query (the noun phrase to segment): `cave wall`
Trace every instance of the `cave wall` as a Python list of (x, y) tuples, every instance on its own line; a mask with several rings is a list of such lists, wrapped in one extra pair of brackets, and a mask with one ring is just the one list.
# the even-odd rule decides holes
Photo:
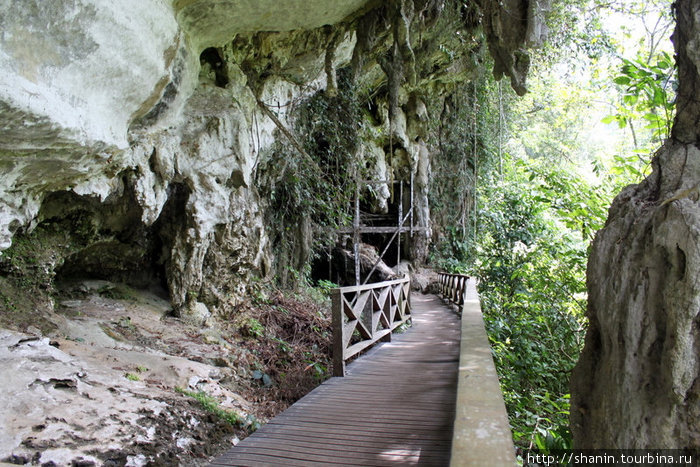
[(700, 281), (700, 210), (698, 206), (700, 179), (700, 150), (698, 146), (700, 131), (700, 107), (697, 100), (697, 88), (700, 82), (700, 1), (680, 0), (675, 4), (677, 26), (673, 37), (679, 76), (677, 111), (671, 138), (658, 152), (653, 161), (653, 173), (639, 185), (628, 187), (613, 202), (605, 228), (598, 233), (593, 243), (587, 271), (589, 325), (583, 353), (573, 374), (571, 387), (572, 399), (571, 422), (575, 448), (699, 448), (700, 444)]
[[(47, 277), (97, 270), (108, 257), (121, 280), (147, 266), (165, 283), (176, 310), (199, 319), (243, 299), (253, 278), (275, 275), (280, 254), (271, 243), (277, 230), (290, 227), (266, 223), (271, 203), (264, 195), (277, 180), (261, 175), (261, 167), (284, 164), (294, 146), (299, 105), (321, 91), (331, 96), (338, 92), (337, 71), (346, 68), (372, 108), (356, 122), (363, 130), (356, 152), (349, 156), (379, 179), (416, 178), (416, 224), (429, 228), (430, 135), (427, 129), (426, 99), (442, 99), (449, 88), (469, 80), (481, 65), (478, 58), (484, 42), (499, 48), (494, 73), (511, 77), (521, 91), (526, 67), (513, 65), (513, 56), (523, 56), (527, 29), (542, 18), (527, 18), (527, 9), (517, 5), (518, 16), (507, 15), (487, 1), (472, 5), (467, 19), (462, 3), (425, 0), (368, 1), (364, 0), (260, 2), (237, 0), (130, 0), (116, 3), (103, 0), (65, 0), (54, 2), (0, 0), (0, 238), (0, 250), (10, 251), (18, 238), (31, 236), (37, 227), (53, 222), (56, 227), (70, 206), (56, 207), (57, 199), (82, 206), (81, 216), (90, 217), (91, 235), (53, 252)], [(427, 257), (429, 230), (409, 242), (408, 253), (417, 262)], [(383, 211), (391, 194), (388, 185), (376, 189), (376, 211)], [(485, 34), (479, 31), (478, 8), (490, 12)], [(300, 245), (297, 263), (309, 260), (309, 245)], [(18, 272), (1, 260), (0, 275), (9, 277)], [(311, 242), (314, 232), (302, 228), (300, 242)]]

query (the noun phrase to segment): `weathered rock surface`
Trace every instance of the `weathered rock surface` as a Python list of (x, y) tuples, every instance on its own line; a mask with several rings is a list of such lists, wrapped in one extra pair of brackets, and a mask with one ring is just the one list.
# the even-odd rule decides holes
[[(0, 1), (0, 201), (0, 251), (11, 247), (13, 238), (33, 232), (36, 226), (79, 214), (87, 231), (70, 232), (71, 238), (81, 238), (55, 257), (47, 268), (67, 274), (87, 273), (110, 280), (110, 271), (119, 271), (119, 281), (147, 275), (166, 282), (177, 312), (205, 316), (203, 305), (212, 313), (244, 297), (250, 281), (288, 267), (270, 242), (274, 232), (288, 227), (265, 223), (270, 201), (260, 193), (274, 193), (278, 177), (261, 175), (261, 167), (279, 167), (278, 174), (285, 174), (285, 150), (300, 150), (293, 128), (300, 103), (319, 92), (338, 93), (338, 69), (351, 68), (356, 85), (372, 96), (368, 113), (355, 126), (365, 128), (358, 153), (348, 155), (383, 179), (415, 181), (415, 225), (426, 228), (404, 244), (410, 259), (420, 262), (426, 259), (430, 236), (428, 116), (424, 99), (440, 94), (440, 86), (465, 80), (476, 70), (477, 35), (456, 34), (451, 31), (477, 27), (477, 22), (452, 14), (464, 6), (434, 1), (403, 0), (385, 3), (364, 0), (267, 2), (194, 0), (109, 2), (105, 0), (76, 0), (72, 2), (6, 1)], [(523, 89), (524, 70), (511, 63), (512, 53), (524, 58), (523, 45), (540, 19), (515, 0), (508, 5), (528, 16), (508, 36), (500, 36), (496, 61), (508, 76), (517, 76), (513, 87)], [(489, 16), (485, 26), (490, 40), (512, 25), (490, 0), (479, 5)], [(300, 237), (292, 267), (300, 270), (309, 259), (313, 232), (300, 222)], [(390, 187), (376, 186), (376, 211), (386, 211)], [(439, 47), (448, 44), (449, 55)]]
[(269, 0), (258, 1), (244, 0), (174, 0), (173, 3), (179, 22), (191, 37), (195, 38), (198, 48), (223, 45), (238, 33), (262, 31), (287, 31), (317, 28), (338, 23), (360, 10), (372, 1), (368, 0), (338, 0), (330, 2), (326, 0), (296, 0), (281, 2)]
[(571, 420), (575, 446), (581, 448), (700, 448), (700, 281), (700, 211), (698, 207), (700, 176), (700, 150), (698, 146), (700, 111), (696, 102), (696, 88), (700, 80), (696, 63), (700, 32), (700, 1), (683, 0), (676, 3), (678, 24), (674, 38), (678, 59), (680, 83), (677, 116), (672, 139), (660, 150), (653, 162), (653, 174), (639, 185), (626, 188), (614, 201), (605, 227), (595, 238), (588, 266), (589, 316), (590, 323), (584, 350), (572, 378), (572, 403)]
[(195, 57), (188, 55), (184, 36), (180, 31), (169, 7), (165, 3), (133, 1), (118, 5), (109, 2), (89, 1), (46, 3), (5, 1), (1, 6), (0, 23), (3, 33), (0, 39), (0, 95), (2, 138), (0, 145), (0, 165), (3, 175), (0, 193), (0, 249), (8, 248), (13, 233), (37, 214), (43, 194), (55, 191), (72, 190), (104, 199), (118, 188), (119, 180), (115, 175), (128, 165), (125, 156), (129, 145), (127, 132), (131, 122), (146, 114), (166, 90), (174, 99), (178, 94), (178, 87), (193, 88), (194, 82), (184, 71), (193, 69)]
[(528, 2), (521, 2), (517, 0), (507, 0), (499, 2), (480, 1), (484, 16), (484, 25), (487, 36), (489, 48), (494, 59), (494, 76), (498, 79), (505, 75), (510, 78), (512, 87), (519, 95), (523, 95), (527, 92), (526, 79), (530, 64), (530, 59), (525, 46), (536, 46), (542, 43), (543, 39), (546, 35), (544, 17), (549, 5), (549, 0), (535, 0)]
[[(700, 352), (700, 283), (696, 280), (700, 262), (700, 211), (697, 206), (697, 184), (700, 179), (700, 152), (695, 145), (669, 144), (657, 155), (654, 175), (638, 186), (629, 188), (619, 195), (611, 210), (607, 224), (594, 241), (588, 269), (589, 306), (588, 313), (590, 321), (585, 348), (573, 376), (572, 387), (572, 428), (577, 446), (584, 448), (680, 448), (700, 445)], [(668, 203), (663, 203), (688, 189), (695, 191)]]
[[(402, 275), (393, 270), (379, 257), (379, 253), (376, 248), (370, 245), (362, 243), (359, 247), (360, 269), (363, 281), (371, 271), (372, 273), (369, 282), (380, 282), (397, 278)], [(340, 248), (336, 248), (333, 253), (333, 257), (334, 265), (340, 279), (341, 285), (355, 285), (355, 260), (354, 253), (350, 250)]]
[(136, 466), (157, 463), (173, 465), (201, 465), (218, 449), (225, 449), (243, 432), (215, 419), (172, 389), (178, 387), (193, 392), (203, 391), (217, 398), (228, 410), (235, 410), (243, 416), (255, 414), (256, 406), (228, 388), (232, 379), (238, 380), (242, 388), (251, 378), (220, 364), (242, 357), (242, 349), (236, 348), (220, 337), (215, 329), (202, 330), (172, 318), (163, 319), (170, 307), (168, 302), (152, 294), (139, 292), (127, 299), (110, 299), (99, 295), (121, 293), (119, 286), (102, 281), (92, 281), (80, 285), (91, 292), (79, 299), (63, 301), (59, 306), (63, 311), (59, 314), (61, 337), (54, 340), (41, 336), (37, 330), (31, 335), (0, 329), (0, 403), (4, 409), (0, 413), (0, 463), (68, 465), (127, 465)]

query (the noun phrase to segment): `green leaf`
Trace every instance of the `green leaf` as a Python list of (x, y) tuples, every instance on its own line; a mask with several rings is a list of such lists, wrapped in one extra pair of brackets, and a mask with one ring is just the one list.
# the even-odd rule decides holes
[(632, 106), (636, 104), (638, 102), (639, 96), (635, 94), (628, 94), (623, 97), (623, 102), (628, 105)]
[(643, 118), (648, 121), (652, 123), (657, 124), (661, 121), (661, 118), (656, 114), (651, 112), (644, 115)]
[(637, 78), (639, 77), (638, 68), (630, 62), (629, 64), (625, 65), (621, 68), (621, 72), (626, 75), (632, 78)]
[(660, 88), (656, 87), (655, 86), (653, 94), (652, 103), (655, 106), (659, 106), (663, 105), (666, 100), (666, 96), (664, 91)]
[(547, 447), (546, 438), (541, 435), (540, 433), (536, 433), (534, 441), (536, 446), (537, 446), (538, 450), (544, 453), (548, 452)]

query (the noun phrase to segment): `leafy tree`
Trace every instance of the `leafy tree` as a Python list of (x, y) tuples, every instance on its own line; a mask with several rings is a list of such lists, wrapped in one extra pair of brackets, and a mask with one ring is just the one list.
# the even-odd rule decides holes
[(488, 208), (481, 211), (479, 254), (474, 270), (480, 279), (480, 289), (487, 328), (516, 442), (525, 447), (549, 440), (562, 446), (568, 445), (568, 378), (581, 350), (584, 329), (585, 289), (585, 272), (587, 241), (602, 221), (605, 201), (590, 194), (595, 190), (582, 179), (541, 161), (528, 162), (506, 158), (502, 180), (487, 192)]
[[(673, 95), (675, 68), (673, 61), (667, 52), (661, 52), (654, 65), (640, 59), (632, 60), (623, 59), (623, 65), (620, 69), (621, 74), (614, 79), (615, 83), (623, 88), (621, 95), (622, 101), (616, 114), (605, 118), (604, 122), (609, 123), (615, 120), (622, 129), (636, 119), (642, 119), (648, 122), (646, 128), (651, 130), (651, 143), (656, 147), (670, 136), (671, 128), (675, 106)], [(638, 145), (634, 134), (635, 146)]]
[[(474, 152), (463, 151), (471, 140), (466, 137), (441, 140), (455, 158), (451, 165), (432, 164), (435, 171), (463, 175), (454, 167), (472, 167), (477, 160), (479, 170), (470, 170), (462, 180), (463, 193), (477, 194), (478, 217), (468, 226), (475, 235), (464, 236), (459, 222), (446, 227), (435, 256), (445, 268), (478, 276), (485, 319), (516, 442), (521, 448), (551, 449), (569, 446), (568, 417), (568, 383), (570, 372), (578, 358), (586, 325), (584, 314), (586, 303), (585, 270), (589, 242), (604, 224), (610, 202), (623, 186), (641, 180), (652, 149), (667, 136), (673, 116), (674, 76), (667, 40), (670, 8), (669, 1), (568, 0), (550, 14), (549, 23), (554, 39), (534, 58), (528, 96), (518, 99), (501, 95), (493, 83), (479, 83), (479, 90), (489, 97), (479, 104), (477, 133), (466, 122), (459, 128), (479, 136)], [(458, 205), (460, 194), (441, 187), (446, 196), (445, 206)], [(471, 102), (465, 97), (462, 110)]]
[(497, 169), (498, 159), (497, 147), (499, 112), (497, 104), (499, 97), (499, 87), (489, 75), (480, 75), (471, 85), (456, 88), (442, 99), (434, 99), (430, 114), (440, 116), (432, 121), (431, 151), (433, 155), (431, 162), (432, 169), (431, 186), (429, 192), (434, 241), (432, 255), (433, 262), (453, 268), (460, 268), (473, 257), (473, 250), (477, 221), (477, 193), (481, 186), (481, 176)]
[[(669, 137), (675, 109), (676, 69), (670, 53), (672, 49), (668, 36), (673, 23), (671, 15), (671, 3), (667, 0), (655, 0), (648, 2), (632, 2), (624, 11), (636, 19), (643, 26), (637, 29), (636, 36), (632, 34), (632, 29), (626, 26), (620, 26), (629, 44), (619, 43), (616, 53), (618, 63), (615, 75), (611, 80), (614, 84), (610, 89), (612, 95), (618, 97), (613, 104), (615, 112), (601, 120), (606, 123), (617, 123), (619, 128), (629, 130), (632, 146), (615, 154), (611, 163), (605, 164), (617, 179), (614, 183), (619, 189), (626, 184), (640, 181), (649, 169), (652, 154)], [(636, 57), (632, 59), (623, 58), (627, 55)]]

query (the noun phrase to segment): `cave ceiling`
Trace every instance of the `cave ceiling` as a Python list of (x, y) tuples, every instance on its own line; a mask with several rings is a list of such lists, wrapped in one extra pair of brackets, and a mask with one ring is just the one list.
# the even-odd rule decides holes
[(372, 0), (289, 0), (285, 1), (269, 0), (174, 0), (173, 5), (180, 24), (196, 41), (199, 47), (217, 46), (223, 44), (236, 34), (257, 31), (288, 31), (300, 29), (312, 29), (339, 22), (378, 3)]

